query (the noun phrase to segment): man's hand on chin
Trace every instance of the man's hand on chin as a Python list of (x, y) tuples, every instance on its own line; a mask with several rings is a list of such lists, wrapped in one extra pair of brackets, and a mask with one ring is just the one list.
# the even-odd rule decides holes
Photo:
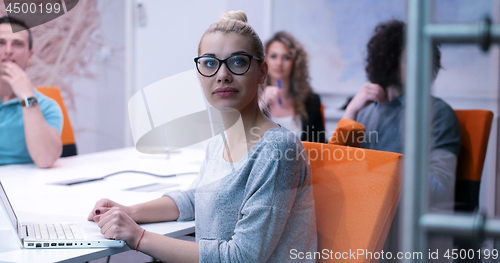
[(30, 79), (24, 70), (18, 65), (12, 61), (7, 60), (2, 62), (0, 72), (0, 78), (7, 82), (11, 86), (12, 90), (18, 99), (22, 100), (26, 98), (34, 96), (34, 89)]

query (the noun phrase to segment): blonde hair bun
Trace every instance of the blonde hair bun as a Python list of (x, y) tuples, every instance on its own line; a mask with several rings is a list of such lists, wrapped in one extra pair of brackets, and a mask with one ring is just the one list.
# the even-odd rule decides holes
[(248, 20), (246, 15), (244, 11), (238, 10), (236, 11), (229, 11), (223, 14), (219, 19), (219, 21), (224, 20), (237, 20), (242, 22), (247, 23)]

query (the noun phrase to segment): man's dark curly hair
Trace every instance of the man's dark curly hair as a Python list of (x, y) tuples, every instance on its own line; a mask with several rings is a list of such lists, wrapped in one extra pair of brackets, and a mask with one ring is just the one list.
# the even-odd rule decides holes
[[(374, 34), (367, 45), (367, 54), (365, 70), (369, 81), (377, 84), (385, 89), (390, 86), (402, 87), (403, 84), (401, 80), (400, 71), (400, 61), (401, 55), (405, 47), (406, 27), (404, 22), (397, 20), (391, 20), (377, 25), (374, 31)], [(440, 62), (441, 54), (438, 45), (433, 44), (433, 61), (432, 80), (434, 80), (441, 66)]]

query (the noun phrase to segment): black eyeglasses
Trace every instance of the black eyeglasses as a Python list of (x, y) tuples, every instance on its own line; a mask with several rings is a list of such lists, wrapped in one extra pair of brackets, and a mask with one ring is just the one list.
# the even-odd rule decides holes
[(259, 58), (248, 54), (236, 54), (228, 57), (222, 60), (212, 56), (202, 56), (194, 58), (195, 63), (198, 71), (201, 75), (206, 77), (210, 77), (216, 74), (220, 68), (223, 62), (225, 63), (228, 70), (232, 73), (236, 75), (242, 75), (246, 73), (249, 69), (251, 65), (251, 60), (254, 59), (258, 61), (263, 61)]

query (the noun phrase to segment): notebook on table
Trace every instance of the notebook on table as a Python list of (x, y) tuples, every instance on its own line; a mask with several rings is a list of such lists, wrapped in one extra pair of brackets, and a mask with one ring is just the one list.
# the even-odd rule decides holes
[(2, 211), (12, 224), (9, 228), (18, 236), (21, 243), (25, 248), (33, 249), (62, 248), (94, 248), (117, 247), (121, 247), (125, 245), (125, 241), (107, 239), (96, 229), (90, 230), (77, 222), (71, 222), (67, 223), (61, 222), (25, 222), (21, 223), (18, 219), (3, 187), (0, 181), (0, 195)]

